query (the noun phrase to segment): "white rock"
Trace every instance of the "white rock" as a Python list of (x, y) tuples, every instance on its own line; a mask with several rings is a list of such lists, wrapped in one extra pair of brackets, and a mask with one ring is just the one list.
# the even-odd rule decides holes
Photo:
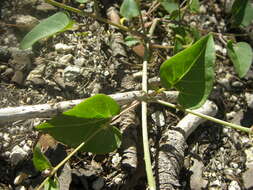
[(101, 190), (103, 188), (104, 184), (104, 179), (100, 177), (98, 178), (93, 182), (92, 187), (94, 190)]
[(28, 153), (31, 149), (26, 143), (23, 147), (23, 150)]
[(68, 66), (64, 69), (63, 76), (65, 81), (70, 82), (76, 79), (80, 74), (82, 72), (80, 67), (74, 66)]
[(249, 108), (253, 109), (253, 94), (247, 93), (245, 93), (246, 101)]
[(151, 114), (151, 117), (155, 123), (158, 127), (161, 127), (165, 125), (165, 119), (163, 113), (160, 111), (156, 111), (155, 113)]
[(112, 163), (113, 167), (115, 167), (120, 163), (121, 159), (121, 158), (117, 152), (112, 158)]
[(241, 190), (240, 186), (237, 181), (231, 181), (231, 182), (228, 187), (228, 190)]
[(233, 87), (242, 87), (243, 85), (243, 83), (238, 81), (234, 81), (232, 84)]
[(11, 164), (15, 166), (16, 165), (20, 162), (23, 161), (28, 154), (28, 153), (23, 150), (22, 148), (17, 145), (12, 149), (10, 156), (10, 158)]
[(3, 137), (4, 141), (9, 142), (10, 140), (10, 135), (8, 133), (4, 133)]
[(19, 15), (16, 20), (17, 27), (22, 31), (29, 31), (35, 26), (39, 23), (39, 20), (36, 18), (32, 16), (28, 15)]
[(221, 84), (228, 90), (230, 89), (230, 83), (228, 79), (226, 78), (221, 78), (218, 82)]
[(61, 43), (57, 43), (55, 46), (55, 50), (58, 52), (64, 52), (62, 53), (70, 52), (74, 47), (75, 46), (71, 46)]
[(70, 64), (68, 63), (72, 60), (73, 56), (72, 54), (68, 54), (63, 56), (59, 59), (60, 64), (67, 65), (65, 64)]
[(206, 7), (203, 5), (201, 5), (199, 9), (199, 12), (202, 13), (206, 13)]
[(236, 114), (236, 112), (234, 111), (232, 111), (228, 113), (227, 112), (226, 116), (229, 120), (234, 118)]
[(74, 64), (81, 67), (85, 65), (86, 59), (82, 57), (80, 58), (78, 58), (74, 60)]
[(24, 186), (19, 186), (14, 189), (16, 190), (26, 190), (26, 187)]

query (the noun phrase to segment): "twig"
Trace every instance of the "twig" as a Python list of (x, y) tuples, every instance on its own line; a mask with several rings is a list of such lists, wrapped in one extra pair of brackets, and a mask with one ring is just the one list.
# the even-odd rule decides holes
[[(182, 166), (183, 166), (184, 154), (186, 147), (186, 141), (189, 136), (199, 125), (206, 120), (192, 114), (188, 114), (182, 119), (181, 119), (179, 123), (175, 126), (168, 127), (164, 133), (160, 143), (159, 144), (159, 148), (158, 157), (156, 165), (157, 178), (160, 189), (178, 190), (182, 188), (180, 184), (179, 177)], [(213, 102), (207, 101), (202, 107), (196, 110), (197, 112), (208, 115), (213, 116), (217, 113), (217, 106)]]
[[(13, 107), (9, 107), (0, 109), (0, 123), (20, 120), (24, 120), (32, 118), (46, 118), (54, 116), (65, 111), (82, 102), (85, 99), (81, 99), (77, 100), (63, 101), (62, 102), (47, 104), (31, 105), (27, 106)], [(133, 100), (140, 99), (144, 96), (144, 93), (140, 91), (132, 91), (130, 92), (120, 93), (109, 95), (111, 97), (121, 105), (129, 103), (133, 101)], [(175, 92), (169, 91), (171, 92), (165, 92), (166, 95), (169, 100), (170, 101), (175, 102), (177, 97), (178, 93), (174, 91)], [(149, 91), (150, 94), (154, 91)]]

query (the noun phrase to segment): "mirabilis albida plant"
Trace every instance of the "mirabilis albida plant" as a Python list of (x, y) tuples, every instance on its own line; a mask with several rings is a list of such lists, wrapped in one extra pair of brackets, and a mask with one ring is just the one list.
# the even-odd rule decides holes
[[(49, 177), (41, 184), (40, 188), (44, 185), (47, 187), (57, 187), (57, 178), (51, 179), (59, 168), (72, 156), (78, 151), (85, 151), (97, 154), (103, 154), (111, 152), (117, 149), (121, 143), (121, 133), (117, 128), (111, 125), (112, 120), (121, 113), (120, 108), (116, 101), (104, 94), (97, 94), (87, 99), (78, 105), (56, 117), (48, 121), (37, 126), (36, 129), (42, 132), (48, 133), (57, 140), (76, 149), (57, 166), (53, 167), (47, 159), (41, 152), (38, 146), (35, 148), (33, 161), (36, 168), (41, 171), (49, 169), (50, 173)], [(160, 93), (164, 90), (175, 89), (179, 91), (178, 100), (178, 105), (156, 101), (154, 94), (145, 94), (145, 98), (141, 100), (143, 102), (148, 101), (157, 102), (167, 106), (180, 109), (185, 111), (228, 126), (250, 133), (249, 129), (195, 113), (192, 109), (200, 108), (207, 99), (213, 87), (214, 77), (214, 66), (216, 57), (215, 50), (215, 46), (212, 33), (211, 33), (196, 41), (196, 42), (167, 60), (160, 66), (160, 76), (161, 82), (164, 88), (157, 91), (155, 94)], [(21, 49), (31, 48), (34, 43), (42, 38), (47, 37), (66, 30), (72, 26), (73, 22), (65, 12), (59, 12), (43, 21), (27, 34), (21, 43)], [(228, 54), (232, 61), (239, 76), (242, 77), (246, 74), (251, 64), (253, 55), (251, 47), (245, 42), (234, 43), (230, 40), (227, 44)], [(121, 15), (127, 19), (131, 19), (140, 15), (139, 3), (134, 0), (124, 0), (120, 9)], [(148, 178), (148, 182), (150, 189), (156, 189), (150, 165), (147, 139), (143, 143), (147, 145), (147, 149), (144, 150), (145, 154), (146, 169)], [(178, 11), (178, 5), (173, 1), (160, 1), (161, 5), (170, 13)], [(91, 16), (79, 10), (51, 0), (46, 1), (52, 4), (80, 14)], [(199, 2), (195, 0), (187, 2), (189, 9), (195, 12), (198, 10)], [(124, 26), (112, 24), (120, 29), (135, 33)], [(148, 55), (148, 47), (149, 41), (145, 39), (146, 52)], [(144, 56), (144, 64), (148, 61), (147, 56)], [(98, 20), (105, 21), (98, 16)], [(144, 133), (142, 137), (148, 139)], [(236, 6), (239, 6), (236, 0)]]

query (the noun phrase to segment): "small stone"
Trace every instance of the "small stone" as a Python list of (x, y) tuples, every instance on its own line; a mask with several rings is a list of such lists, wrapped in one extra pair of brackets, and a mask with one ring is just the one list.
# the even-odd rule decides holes
[(32, 16), (28, 15), (18, 15), (16, 20), (17, 28), (22, 31), (29, 31), (39, 23), (39, 20), (36, 18)]
[(209, 185), (210, 187), (215, 186), (216, 186), (220, 187), (221, 185), (221, 181), (219, 180), (214, 180), (216, 181), (211, 181)]
[(93, 182), (92, 187), (94, 190), (101, 190), (103, 188), (104, 184), (104, 179), (100, 177), (99, 177)]
[(82, 57), (80, 58), (78, 58), (74, 60), (74, 64), (80, 67), (84, 66), (86, 61), (86, 59)]
[(110, 75), (110, 72), (106, 70), (105, 72), (104, 70), (104, 76), (106, 77)]
[(65, 81), (70, 82), (74, 80), (79, 76), (80, 76), (81, 72), (82, 72), (80, 67), (74, 66), (68, 66), (64, 69), (63, 74), (63, 76)]
[(60, 64), (66, 65), (70, 64), (71, 59), (72, 61), (73, 55), (72, 54), (68, 54), (63, 56), (59, 59)]
[(38, 86), (42, 86), (46, 84), (45, 80), (42, 78), (35, 78), (37, 77), (33, 78), (29, 81), (31, 81), (33, 85)]
[(156, 111), (155, 113), (151, 114), (151, 118), (152, 118), (156, 125), (156, 126), (161, 127), (165, 125), (165, 119), (163, 113), (160, 111)]
[(232, 86), (238, 88), (238, 87), (242, 87), (243, 85), (243, 83), (239, 81), (234, 81), (233, 83), (232, 81)]
[(253, 94), (249, 93), (245, 93), (246, 101), (249, 108), (253, 109)]
[(13, 82), (19, 85), (22, 85), (23, 83), (23, 81), (24, 77), (23, 72), (19, 71), (16, 71), (14, 74), (14, 75), (11, 80)]
[(50, 4), (42, 2), (41, 4), (36, 7), (37, 12), (38, 11), (45, 12), (55, 11), (58, 9), (56, 7)]
[(241, 190), (240, 186), (237, 181), (231, 181), (231, 182), (228, 187), (228, 190)]
[(7, 68), (1, 75), (4, 77), (10, 78), (10, 77), (14, 75), (14, 70), (11, 68)]
[(112, 158), (112, 163), (113, 167), (118, 167), (116, 166), (120, 163), (121, 159), (121, 158), (117, 152)]
[(4, 141), (9, 142), (10, 142), (11, 139), (9, 134), (8, 133), (4, 133), (3, 138)]
[(10, 160), (12, 165), (15, 166), (25, 159), (28, 154), (28, 153), (23, 150), (22, 148), (17, 145), (12, 149), (10, 156)]
[(228, 90), (230, 89), (230, 83), (228, 79), (227, 78), (223, 78), (217, 81)]
[(74, 47), (75, 46), (71, 46), (61, 43), (57, 43), (55, 46), (55, 50), (58, 52), (66, 53), (71, 51)]
[(202, 13), (206, 13), (206, 7), (203, 5), (201, 5), (199, 9), (199, 12)]

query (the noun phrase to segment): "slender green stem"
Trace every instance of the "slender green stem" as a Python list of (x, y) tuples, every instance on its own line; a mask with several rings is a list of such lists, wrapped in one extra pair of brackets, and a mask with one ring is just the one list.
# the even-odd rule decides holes
[(248, 133), (252, 133), (252, 130), (249, 128), (244, 127), (239, 125), (230, 123), (213, 117), (205, 115), (189, 109), (184, 109), (181, 107), (174, 104), (170, 103), (160, 100), (155, 100), (155, 102), (156, 102), (169, 107), (181, 110), (186, 112), (197, 116), (205, 119), (222, 125), (227, 126), (231, 128), (235, 129)]
[(91, 135), (89, 136), (85, 142), (83, 142), (77, 147), (63, 160), (55, 167), (53, 169), (50, 173), (50, 174), (40, 185), (37, 190), (41, 190), (42, 188), (51, 177), (57, 172), (59, 168), (63, 166), (69, 159), (83, 147), (88, 142), (99, 132), (104, 129), (102, 127), (100, 128)]
[[(153, 175), (149, 147), (148, 135), (147, 122), (147, 103), (144, 101), (141, 102), (142, 114), (142, 130), (143, 142), (144, 156), (145, 166), (147, 177), (147, 179), (150, 190), (155, 190), (156, 188), (155, 180)], [(144, 59), (143, 63), (142, 82), (142, 89), (146, 94), (147, 92), (147, 66), (149, 54), (149, 50), (148, 43), (145, 48)]]
[(53, 5), (64, 9), (78, 14), (83, 16), (87, 16), (95, 19), (100, 21), (114, 26), (124, 31), (132, 33), (134, 35), (141, 37), (145, 39), (147, 37), (143, 34), (138, 32), (139, 31), (134, 31), (122, 25), (117, 24), (112, 22), (109, 20), (99, 16), (95, 14), (90, 13), (82, 11), (76, 8), (66, 5), (62, 3), (57, 2), (53, 0), (45, 0), (45, 2), (46, 2)]

